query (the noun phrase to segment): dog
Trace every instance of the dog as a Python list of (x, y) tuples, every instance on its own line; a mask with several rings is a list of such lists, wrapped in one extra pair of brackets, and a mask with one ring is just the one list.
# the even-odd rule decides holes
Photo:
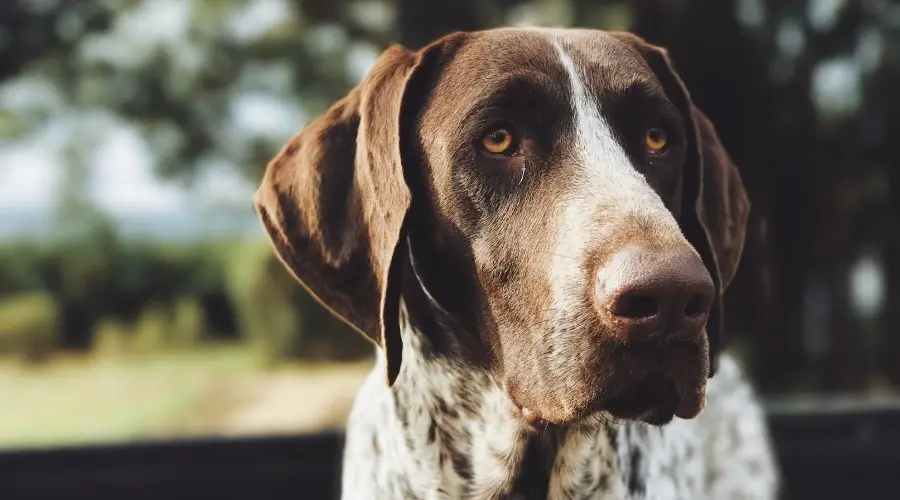
[(450, 34), (415, 52), (396, 45), (385, 50), (360, 84), (287, 143), (268, 164), (254, 204), (277, 257), (314, 298), (378, 346), (375, 367), (358, 394), (347, 422), (341, 489), (343, 499), (772, 499), (779, 493), (779, 476), (760, 402), (734, 358), (723, 352), (722, 295), (739, 266), (750, 205), (738, 172), (709, 119), (694, 104), (665, 50), (632, 34), (581, 29), (503, 28)]

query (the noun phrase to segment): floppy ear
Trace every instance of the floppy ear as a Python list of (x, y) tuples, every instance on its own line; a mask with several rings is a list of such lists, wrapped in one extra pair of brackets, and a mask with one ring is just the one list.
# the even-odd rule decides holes
[(399, 373), (402, 357), (402, 342), (398, 323), (402, 245), (405, 217), (411, 201), (411, 193), (405, 181), (401, 156), (401, 139), (414, 116), (404, 109), (404, 96), (416, 86), (421, 94), (429, 85), (417, 77), (425, 59), (437, 46), (432, 45), (416, 54), (397, 45), (387, 49), (359, 85), (293, 138), (269, 164), (255, 198), (255, 207), (278, 257), (299, 281), (328, 309), (382, 348), (387, 356), (387, 382), (392, 385)]
[(750, 203), (739, 173), (720, 140), (712, 123), (693, 103), (688, 91), (675, 70), (666, 50), (648, 43), (633, 34), (619, 32), (614, 35), (636, 48), (660, 81), (667, 96), (681, 112), (687, 131), (687, 151), (682, 181), (681, 225), (685, 236), (698, 252), (709, 270), (717, 290), (717, 299), (711, 310), (707, 327), (710, 349), (710, 376), (714, 375), (718, 364), (718, 355), (724, 347), (723, 301), (722, 296), (736, 273), (743, 250)]

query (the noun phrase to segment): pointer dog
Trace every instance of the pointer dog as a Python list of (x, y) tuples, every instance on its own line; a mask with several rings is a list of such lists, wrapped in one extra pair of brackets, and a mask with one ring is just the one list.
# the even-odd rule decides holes
[(694, 104), (664, 50), (625, 32), (520, 28), (451, 34), (414, 53), (396, 45), (386, 50), (358, 87), (294, 137), (268, 165), (255, 205), (279, 258), (300, 282), (329, 309), (380, 346), (376, 366), (359, 393), (348, 422), (342, 486), (344, 499), (772, 499), (778, 491), (778, 477), (761, 406), (735, 361), (722, 351), (722, 295), (735, 274), (742, 253), (749, 203), (740, 176), (707, 117)]

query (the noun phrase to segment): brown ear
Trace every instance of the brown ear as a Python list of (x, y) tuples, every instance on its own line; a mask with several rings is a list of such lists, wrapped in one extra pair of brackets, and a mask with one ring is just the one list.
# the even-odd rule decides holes
[(697, 250), (710, 271), (718, 292), (718, 297), (711, 311), (707, 328), (710, 346), (710, 377), (716, 372), (719, 354), (724, 346), (723, 331), (723, 305), (722, 296), (736, 273), (743, 250), (750, 203), (739, 173), (720, 140), (712, 123), (693, 103), (688, 91), (675, 70), (666, 50), (648, 43), (633, 34), (618, 32), (614, 36), (635, 47), (661, 82), (668, 98), (679, 108), (686, 126), (688, 146), (683, 174), (681, 226), (685, 236)]
[(384, 350), (387, 360), (387, 381), (392, 385), (399, 373), (402, 357), (402, 343), (398, 322), (400, 289), (398, 276), (405, 217), (411, 201), (411, 193), (405, 181), (400, 143), (413, 114), (404, 110), (404, 96), (415, 86), (420, 93), (429, 86), (417, 76), (428, 53), (436, 52), (433, 45), (416, 54), (398, 46), (393, 46), (384, 52), (361, 83), (346, 96), (294, 137), (269, 164), (255, 198), (255, 206), (278, 257), (301, 283), (334, 314), (355, 328)]

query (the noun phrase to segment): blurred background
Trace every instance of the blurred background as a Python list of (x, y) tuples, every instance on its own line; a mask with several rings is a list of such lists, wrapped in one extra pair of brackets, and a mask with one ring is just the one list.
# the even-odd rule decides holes
[(667, 48), (695, 100), (714, 121), (751, 194), (753, 209), (745, 257), (726, 301), (729, 338), (770, 405), (837, 404), (847, 399), (892, 402), (900, 390), (900, 3), (883, 0), (454, 0), (4, 0), (0, 9), (0, 450), (212, 436), (295, 434), (342, 428), (352, 399), (370, 365), (373, 347), (326, 313), (288, 276), (268, 246), (250, 203), (264, 165), (288, 138), (359, 81), (385, 46), (395, 41), (414, 49), (448, 32), (506, 25), (578, 26), (630, 30)]

